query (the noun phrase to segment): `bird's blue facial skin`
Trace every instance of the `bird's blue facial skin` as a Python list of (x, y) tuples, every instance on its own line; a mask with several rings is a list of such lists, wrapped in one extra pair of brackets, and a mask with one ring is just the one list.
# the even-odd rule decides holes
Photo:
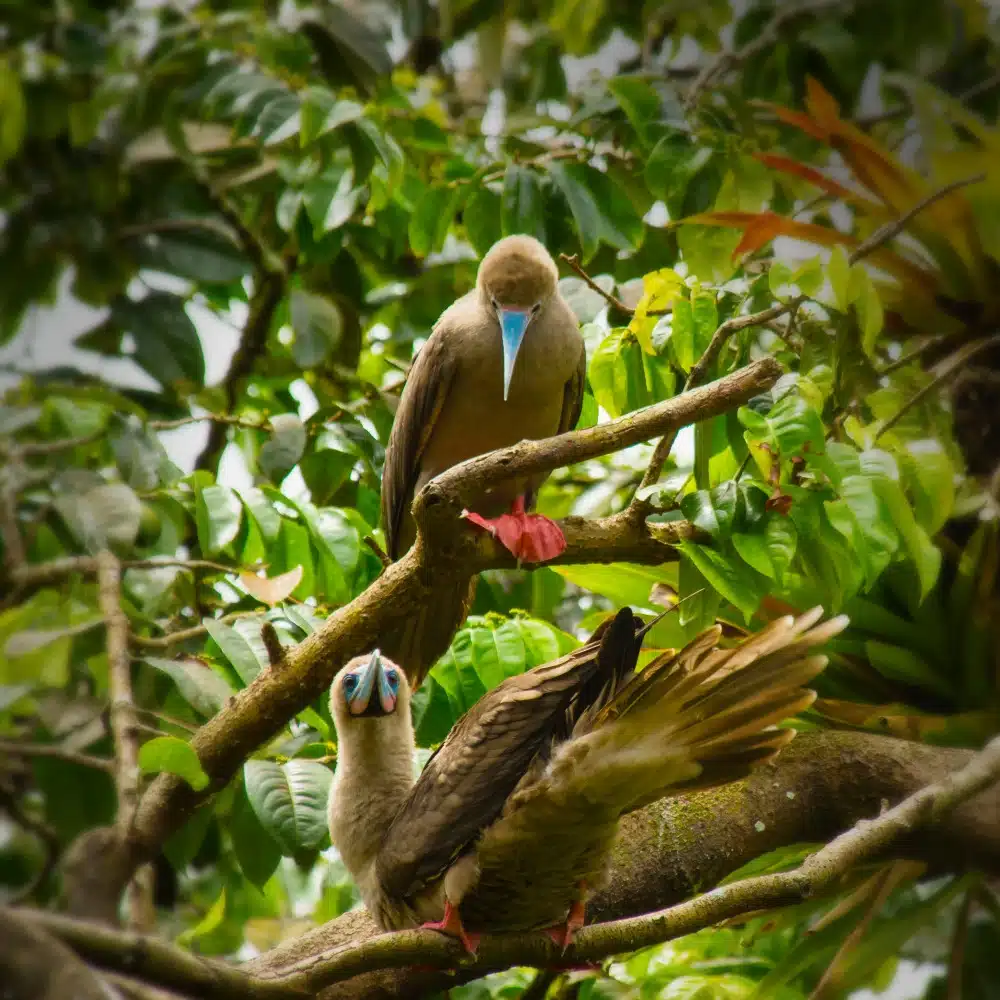
[(505, 402), (508, 398), (510, 385), (517, 356), (533, 311), (528, 309), (498, 308), (497, 311), (501, 329), (504, 365), (503, 370), (504, 386), (503, 396)]
[(380, 654), (376, 651), (372, 655), (368, 663), (359, 669), (345, 675), (342, 682), (348, 708), (353, 716), (391, 714), (395, 709), (398, 695), (399, 675), (395, 668), (383, 664)]

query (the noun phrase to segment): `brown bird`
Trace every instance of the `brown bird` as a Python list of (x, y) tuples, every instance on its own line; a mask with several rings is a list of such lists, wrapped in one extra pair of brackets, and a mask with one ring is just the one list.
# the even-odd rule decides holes
[[(557, 289), (558, 271), (546, 248), (531, 236), (511, 236), (498, 241), (480, 262), (475, 288), (450, 306), (441, 316), (410, 369), (387, 446), (381, 499), (383, 524), (390, 558), (399, 559), (416, 539), (410, 509), (414, 497), (433, 477), (469, 458), (528, 439), (539, 439), (574, 429), (582, 407), (587, 355), (575, 316)], [(545, 474), (507, 482), (472, 497), (468, 521), (491, 532), (522, 562), (546, 561), (561, 553), (566, 544), (560, 528), (548, 518), (529, 513)], [(471, 604), (475, 580), (461, 580), (440, 588), (433, 608), (413, 617), (400, 631), (383, 639), (383, 649), (404, 666), (414, 689), (448, 645)]]
[(332, 838), (375, 920), (384, 930), (426, 925), (458, 936), (472, 951), (481, 931), (545, 929), (565, 947), (583, 920), (584, 895), (603, 885), (620, 816), (662, 797), (737, 780), (777, 753), (795, 734), (775, 725), (810, 706), (816, 695), (803, 687), (825, 667), (826, 657), (808, 653), (847, 625), (844, 615), (819, 624), (823, 609), (778, 619), (732, 648), (719, 648), (721, 627), (710, 627), (681, 650), (662, 653), (639, 673), (635, 669), (646, 626), (626, 607), (597, 631), (587, 644), (560, 659), (508, 679), (486, 694), (457, 723), (415, 782), (408, 684), (401, 670), (376, 652), (348, 662), (333, 682), (330, 705), (338, 736), (338, 761), (327, 814)]

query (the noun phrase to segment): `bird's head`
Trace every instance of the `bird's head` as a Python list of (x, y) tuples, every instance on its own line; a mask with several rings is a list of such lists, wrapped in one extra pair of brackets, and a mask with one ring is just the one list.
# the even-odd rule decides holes
[(482, 304), (495, 314), (501, 330), (504, 364), (504, 401), (508, 398), (510, 384), (517, 355), (529, 325), (557, 292), (558, 270), (550, 254), (539, 241), (530, 236), (516, 235), (503, 238), (492, 246), (480, 263), (477, 278), (477, 288)]
[(376, 650), (369, 654), (357, 657), (348, 662), (338, 673), (331, 688), (330, 703), (331, 713), (339, 731), (353, 720), (361, 718), (379, 718), (397, 715), (409, 716), (410, 694), (407, 680), (402, 670)]

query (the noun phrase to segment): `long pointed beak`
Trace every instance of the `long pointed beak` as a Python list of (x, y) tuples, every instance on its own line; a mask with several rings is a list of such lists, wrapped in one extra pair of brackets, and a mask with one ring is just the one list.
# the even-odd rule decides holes
[(377, 649), (371, 655), (368, 662), (362, 669), (358, 677), (358, 684), (349, 700), (348, 706), (352, 715), (382, 714), (382, 702), (381, 697), (373, 699), (373, 694), (377, 689), (381, 696), (382, 689), (387, 687), (382, 660), (380, 653)]
[(531, 317), (530, 311), (523, 309), (509, 309), (499, 308), (498, 315), (501, 327), (504, 365), (503, 376), (504, 380), (503, 395), (505, 403), (508, 398), (510, 385), (516, 360), (526, 329)]

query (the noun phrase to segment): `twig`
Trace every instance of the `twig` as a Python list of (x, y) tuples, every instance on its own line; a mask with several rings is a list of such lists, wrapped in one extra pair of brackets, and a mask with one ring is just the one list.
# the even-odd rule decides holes
[(284, 660), (284, 647), (273, 624), (269, 621), (265, 621), (261, 626), (261, 638), (267, 652), (269, 664), (272, 668), (280, 667)]
[[(1000, 779), (1000, 738), (994, 739), (963, 768), (923, 788), (874, 819), (862, 821), (808, 857), (797, 869), (782, 873), (757, 876), (724, 885), (698, 897), (657, 912), (583, 927), (563, 958), (558, 947), (543, 934), (484, 935), (475, 960), (462, 966), (463, 970), (488, 970), (516, 965), (542, 967), (555, 964), (594, 961), (669, 941), (750, 912), (794, 904), (834, 887), (843, 875), (858, 865), (879, 856), (920, 825), (941, 819), (947, 812)], [(432, 931), (410, 930), (374, 936), (360, 945), (342, 947), (283, 968), (279, 981), (312, 991), (366, 972), (420, 964), (448, 967), (463, 953), (460, 944)]]
[(635, 311), (611, 293), (602, 288), (595, 280), (590, 277), (581, 265), (577, 254), (569, 255), (560, 252), (560, 257), (589, 287), (600, 295), (611, 305), (620, 311), (628, 315), (633, 315)]
[(366, 535), (363, 540), (366, 545), (377, 555), (384, 568), (390, 565), (392, 561), (372, 535)]
[(716, 78), (744, 64), (750, 59), (772, 46), (780, 40), (781, 32), (791, 23), (805, 16), (824, 13), (828, 10), (843, 6), (853, 6), (853, 0), (807, 0), (797, 6), (778, 5), (773, 16), (754, 37), (741, 48), (735, 51), (728, 49), (722, 52), (703, 68), (689, 88), (684, 101), (685, 110), (690, 111), (698, 102), (704, 92)]
[[(762, 325), (797, 309), (803, 299), (798, 297), (785, 303), (780, 303), (750, 315), (732, 317), (721, 324), (715, 332), (702, 355), (692, 367), (684, 384), (684, 392), (688, 391), (702, 384), (706, 378), (728, 339), (735, 334), (751, 327)], [(658, 481), (665, 463), (676, 441), (677, 431), (663, 436), (657, 444), (639, 485), (639, 490), (652, 485)], [(632, 500), (633, 509), (642, 510), (643, 501)]]
[[(109, 674), (108, 681), (111, 707), (110, 724), (115, 750), (115, 780), (118, 797), (117, 826), (122, 840), (127, 839), (139, 797), (138, 765), (139, 739), (132, 707), (134, 702), (131, 677), (131, 660), (128, 649), (129, 623), (122, 607), (121, 582), (121, 564), (111, 552), (104, 550), (96, 556), (99, 606), (106, 625)], [(151, 927), (153, 909), (151, 871), (148, 865), (137, 871), (128, 888), (129, 925), (138, 928)]]
[(9, 458), (15, 455), (22, 458), (29, 457), (42, 457), (94, 443), (104, 437), (106, 432), (102, 430), (87, 435), (50, 441), (18, 443), (6, 446), (2, 449)]
[[(10, 575), (12, 582), (23, 588), (48, 586), (74, 574), (93, 576), (98, 572), (98, 559), (88, 556), (70, 556), (35, 564), (24, 564), (16, 568)], [(227, 573), (239, 573), (239, 568), (207, 560), (198, 559), (152, 558), (139, 560), (125, 560), (120, 563), (122, 570), (137, 569), (179, 568), (189, 570), (209, 570)]]
[(974, 888), (966, 892), (956, 920), (949, 957), (946, 993), (945, 1000), (962, 1000), (963, 993), (962, 988), (964, 963), (970, 915), (976, 892)]
[(292, 986), (253, 978), (224, 963), (200, 957), (155, 937), (119, 931), (97, 924), (30, 908), (4, 909), (0, 912), (53, 935), (99, 966), (142, 978), (169, 988), (174, 988), (200, 996), (210, 996), (228, 1000), (293, 1000), (306, 994)]
[(271, 431), (272, 427), (269, 421), (258, 422), (225, 414), (207, 413), (169, 420), (157, 420), (149, 421), (146, 426), (151, 429), (161, 431), (174, 429), (201, 422), (210, 422), (250, 430)]
[(81, 766), (113, 773), (115, 765), (112, 760), (69, 750), (57, 745), (28, 743), (0, 740), (0, 753), (20, 757), (47, 757), (61, 760)]
[[(147, 637), (132, 633), (129, 641), (136, 646), (154, 649), (165, 649), (193, 638), (199, 637), (207, 633), (207, 627), (203, 624), (171, 632), (159, 637)], [(245, 617), (252, 617), (260, 613), (256, 611), (242, 611), (230, 613), (215, 620), (221, 623), (227, 623)]]
[(851, 252), (848, 258), (850, 264), (857, 263), (899, 235), (913, 218), (932, 204), (956, 190), (985, 180), (987, 175), (984, 171), (947, 184), (925, 196), (896, 219), (881, 226)]
[(938, 367), (934, 378), (904, 403), (896, 413), (885, 421), (875, 435), (875, 442), (893, 427), (913, 408), (931, 393), (939, 389), (953, 377), (958, 375), (971, 358), (993, 347), (1000, 346), (1000, 333), (977, 340), (956, 351), (942, 362)]

